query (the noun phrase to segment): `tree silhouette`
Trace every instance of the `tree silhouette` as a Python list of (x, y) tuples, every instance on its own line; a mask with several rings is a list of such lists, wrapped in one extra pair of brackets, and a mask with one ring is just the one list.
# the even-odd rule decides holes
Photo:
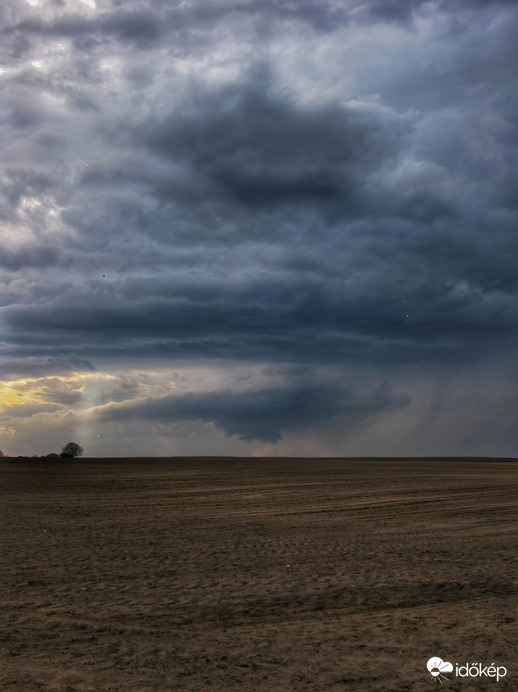
[(81, 456), (84, 450), (81, 446), (74, 442), (68, 442), (62, 449), (60, 456), (66, 458), (73, 458), (79, 456)]

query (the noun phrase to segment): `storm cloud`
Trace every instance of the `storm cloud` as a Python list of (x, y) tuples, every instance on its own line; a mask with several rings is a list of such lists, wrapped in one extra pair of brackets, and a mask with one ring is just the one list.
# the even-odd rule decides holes
[[(160, 426), (170, 420), (182, 451), (211, 453), (210, 430), (193, 437), (191, 422), (212, 423), (225, 437), (232, 452), (253, 453), (258, 441), (289, 453), (286, 440), (302, 436), (311, 450), (368, 454), (391, 422), (408, 411), (408, 429), (397, 450), (433, 451), (415, 412), (425, 418), (452, 380), (474, 389), (480, 372), (495, 374), (490, 400), (512, 418), (516, 402), (507, 389), (518, 343), (517, 219), (518, 103), (516, 96), (518, 10), (513, 2), (393, 0), (343, 3), (321, 2), (97, 2), (96, 9), (79, 2), (29, 4), (20, 0), (1, 10), (0, 76), (7, 98), (2, 104), (0, 223), (0, 358), (6, 394), (5, 414), (10, 447), (32, 451), (27, 429), (54, 414), (55, 430), (90, 413), (87, 433), (99, 453), (130, 453), (132, 448), (97, 441), (128, 421)], [(171, 392), (114, 385), (152, 371), (183, 384)], [(448, 452), (466, 451), (471, 418), (452, 406), (449, 417), (460, 421), (457, 433), (448, 427)], [(504, 442), (495, 432), (494, 445), (507, 454), (517, 453), (517, 436), (506, 428)], [(38, 377), (60, 376), (60, 400), (42, 392)], [(477, 388), (478, 409), (470, 414), (474, 425), (487, 405)], [(371, 441), (352, 436), (364, 424), (370, 428)], [(98, 397), (86, 374), (100, 374)], [(35, 382), (33, 403), (22, 381)], [(248, 381), (231, 374), (244, 369), (253, 374)], [(327, 441), (321, 435), (326, 424), (334, 430)], [(9, 392), (24, 388), (19, 404)], [(438, 436), (446, 424), (436, 421)]]
[(303, 430), (309, 425), (317, 425), (321, 422), (340, 418), (343, 425), (351, 425), (357, 420), (361, 420), (382, 412), (406, 405), (409, 400), (405, 397), (395, 397), (386, 386), (381, 386), (375, 391), (362, 396), (352, 391), (322, 384), (314, 384), (274, 389), (239, 392), (219, 392), (199, 394), (186, 394), (133, 402), (129, 404), (110, 404), (100, 408), (96, 413), (97, 419), (108, 421), (116, 421), (136, 419), (157, 421), (204, 420), (213, 422), (224, 430), (227, 435), (238, 435), (244, 440), (258, 440), (275, 443), (281, 439), (283, 430)]

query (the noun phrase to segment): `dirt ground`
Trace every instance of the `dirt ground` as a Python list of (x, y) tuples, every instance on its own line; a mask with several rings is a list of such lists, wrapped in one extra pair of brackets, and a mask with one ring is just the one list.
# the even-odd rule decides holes
[[(518, 690), (517, 649), (518, 635), (518, 463), (511, 461), (469, 460), (410, 460), (218, 459), (0, 460), (0, 690), (73, 692), (216, 691), (420, 691), (439, 689), (425, 667), (429, 657), (438, 656), (454, 665), (440, 689), (467, 692), (483, 690)], [(506, 667), (507, 675), (499, 680), (485, 676), (463, 678), (455, 675), (455, 664), (476, 663)]]

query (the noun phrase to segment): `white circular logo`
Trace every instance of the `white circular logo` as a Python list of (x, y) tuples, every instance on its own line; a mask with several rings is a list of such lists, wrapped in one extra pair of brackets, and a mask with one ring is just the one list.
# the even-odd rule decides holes
[(447, 679), (444, 675), (444, 673), (449, 673), (453, 671), (453, 667), (452, 663), (443, 661), (440, 657), (433, 657), (428, 660), (427, 664), (427, 668), (430, 673), (433, 680), (442, 682), (440, 678)]

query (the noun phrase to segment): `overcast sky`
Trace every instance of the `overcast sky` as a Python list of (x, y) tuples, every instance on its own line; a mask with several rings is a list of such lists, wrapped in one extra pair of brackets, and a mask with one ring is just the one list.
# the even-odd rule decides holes
[(518, 5), (515, 0), (94, 0), (4, 0), (0, 7), (0, 229), (0, 449), (9, 454), (47, 454), (73, 439), (91, 456), (202, 454), (271, 455), (518, 455), (518, 129)]

